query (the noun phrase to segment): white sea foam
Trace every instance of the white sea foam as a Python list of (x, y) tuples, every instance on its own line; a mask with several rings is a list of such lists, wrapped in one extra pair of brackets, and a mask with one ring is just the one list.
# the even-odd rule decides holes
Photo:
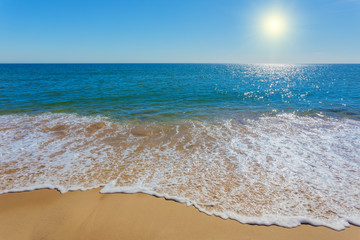
[(119, 192), (133, 193), (142, 192), (187, 203), (208, 214), (214, 214), (223, 218), (232, 218), (244, 223), (265, 224), (275, 224), (292, 228), (302, 223), (327, 226), (338, 230), (353, 224), (360, 226), (360, 122), (355, 120), (299, 116), (292, 114), (281, 114), (239, 121), (233, 120), (225, 120), (214, 123), (195, 121), (189, 121), (166, 123), (114, 123), (105, 118), (95, 117), (82, 117), (71, 114), (43, 114), (38, 116), (18, 115), (5, 115), (0, 117), (0, 193), (30, 190), (40, 188), (55, 188), (62, 192), (79, 189), (83, 190), (103, 186), (102, 193)]

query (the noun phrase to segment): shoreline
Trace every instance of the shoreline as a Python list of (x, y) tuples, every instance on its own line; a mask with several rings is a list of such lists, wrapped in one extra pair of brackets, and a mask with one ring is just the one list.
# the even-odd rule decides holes
[(62, 194), (56, 190), (43, 189), (23, 192), (0, 194), (0, 238), (9, 239), (136, 239), (264, 239), (322, 239), (326, 240), (337, 239), (360, 239), (360, 227), (352, 225), (344, 230), (338, 231), (322, 226), (314, 226), (306, 224), (293, 228), (286, 228), (278, 226), (267, 226), (243, 224), (231, 219), (223, 219), (214, 215), (210, 216), (201, 212), (193, 206), (188, 207), (184, 204), (142, 193), (128, 194), (124, 193), (100, 194), (100, 188), (84, 191), (73, 191)]

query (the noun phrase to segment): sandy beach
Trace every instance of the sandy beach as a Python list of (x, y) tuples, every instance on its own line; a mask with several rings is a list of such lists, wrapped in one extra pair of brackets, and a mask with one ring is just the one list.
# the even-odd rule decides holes
[(28, 192), (0, 194), (0, 239), (105, 239), (109, 240), (114, 239), (254, 239), (317, 239), (332, 240), (330, 239), (353, 240), (360, 239), (360, 227), (353, 226), (342, 231), (337, 231), (324, 227), (317, 227), (306, 225), (290, 229), (276, 226), (259, 226), (243, 224), (233, 220), (224, 220), (218, 217), (210, 216), (200, 212), (195, 208), (173, 201), (155, 197), (145, 194), (100, 194), (98, 189), (86, 191), (77, 191), (61, 194), (55, 190), (42, 189)]

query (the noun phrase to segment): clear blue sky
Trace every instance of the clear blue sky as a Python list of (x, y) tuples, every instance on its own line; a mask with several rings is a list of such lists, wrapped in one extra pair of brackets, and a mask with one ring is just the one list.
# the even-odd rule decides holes
[[(6, 63), (15, 62), (29, 63), (45, 62), (159, 62), (270, 63), (360, 63), (360, 0), (289, 0), (285, 1), (237, 0), (151, 0), (146, 1), (96, 0), (63, 0), (59, 1), (45, 0), (0, 0), (0, 62)], [(286, 28), (281, 37), (268, 37), (260, 27), (264, 15), (275, 11), (285, 19)]]

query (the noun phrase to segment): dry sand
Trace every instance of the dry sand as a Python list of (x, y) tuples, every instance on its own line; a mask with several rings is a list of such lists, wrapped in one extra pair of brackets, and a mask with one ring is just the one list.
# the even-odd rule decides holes
[(79, 240), (102, 239), (106, 240), (117, 239), (169, 239), (173, 240), (180, 239), (218, 239), (274, 239), (279, 240), (284, 239), (288, 240), (305, 239), (328, 240), (335, 239), (344, 240), (348, 239), (355, 240), (360, 240), (360, 227), (352, 226), (343, 231), (337, 231), (324, 227), (316, 227), (305, 225), (290, 229), (274, 226), (257, 226), (242, 224), (233, 220), (226, 220), (213, 216), (209, 216), (192, 207), (188, 207), (183, 204), (144, 194), (100, 194), (98, 189), (83, 192), (78, 191), (61, 194), (54, 190), (40, 190), (18, 193), (12, 193), (0, 195), (0, 240), (15, 240), (32, 239), (36, 240), (47, 239), (59, 239), (63, 240), (74, 239)]

